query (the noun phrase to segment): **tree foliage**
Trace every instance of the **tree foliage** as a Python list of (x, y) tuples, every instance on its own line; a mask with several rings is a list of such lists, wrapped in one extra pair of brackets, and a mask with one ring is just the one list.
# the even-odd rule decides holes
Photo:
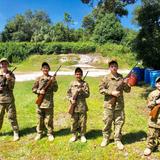
[(152, 67), (156, 69), (159, 69), (160, 67), (160, 62), (159, 64), (160, 58), (160, 0), (156, 0), (152, 1), (148, 0), (143, 0), (142, 7), (135, 13), (137, 13), (136, 17), (138, 18), (136, 19), (141, 28), (137, 36), (135, 43), (135, 48), (137, 52), (137, 58), (143, 60), (145, 66)]
[(5, 27), (3, 32), (2, 33), (2, 40), (5, 41), (30, 41), (33, 34), (35, 32), (39, 30), (40, 30), (41, 26), (48, 25), (52, 22), (51, 21), (49, 17), (45, 12), (41, 11), (36, 11), (33, 13), (32, 11), (28, 10), (28, 11), (23, 14), (25, 15), (17, 14), (13, 19), (9, 20)]
[(111, 13), (113, 14), (106, 14), (101, 20), (95, 27), (94, 34), (93, 32), (93, 37), (92, 37), (94, 41), (100, 44), (105, 44), (103, 43), (112, 42), (117, 43), (121, 41), (124, 34), (124, 31), (122, 26), (120, 22), (116, 17), (115, 14)]

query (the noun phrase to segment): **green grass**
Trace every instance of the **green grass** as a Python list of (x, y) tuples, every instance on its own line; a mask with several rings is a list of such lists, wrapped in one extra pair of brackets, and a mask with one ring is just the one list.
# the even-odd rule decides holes
[[(126, 120), (125, 124), (123, 128), (123, 142), (125, 145), (125, 151), (118, 151), (114, 144), (113, 139), (113, 134), (111, 137), (111, 143), (107, 147), (103, 148), (99, 147), (102, 140), (102, 135), (101, 130), (103, 127), (102, 117), (103, 115), (103, 96), (99, 94), (98, 89), (98, 85), (101, 78), (93, 78), (87, 77), (86, 79), (90, 85), (91, 95), (87, 100), (89, 108), (88, 116), (87, 129), (87, 134), (88, 142), (85, 144), (80, 143), (80, 141), (71, 144), (68, 142), (71, 136), (70, 131), (70, 117), (67, 113), (68, 107), (68, 102), (66, 98), (66, 92), (69, 84), (73, 77), (69, 76), (63, 76), (58, 78), (59, 89), (55, 96), (54, 120), (55, 126), (55, 139), (52, 143), (48, 141), (47, 137), (42, 138), (40, 141), (36, 142), (33, 140), (36, 134), (35, 127), (37, 122), (36, 113), (36, 108), (35, 101), (36, 97), (31, 91), (31, 89), (34, 81), (17, 83), (16, 84), (14, 92), (16, 101), (18, 121), (19, 122), (21, 139), (17, 142), (12, 142), (12, 131), (9, 123), (6, 116), (5, 117), (3, 127), (1, 131), (0, 142), (0, 159), (11, 160), (23, 159), (26, 160), (40, 160), (44, 159), (49, 160), (68, 160), (72, 159), (81, 160), (81, 159), (88, 160), (121, 160), (126, 159), (135, 160), (144, 159), (143, 154), (146, 145), (147, 117), (147, 111), (145, 106), (146, 102), (146, 93), (147, 87), (133, 87), (131, 93), (125, 95), (125, 100)], [(160, 159), (160, 155), (159, 152), (156, 152), (151, 155), (151, 159)]]
[[(62, 67), (61, 70), (68, 70), (70, 66), (77, 64), (80, 59), (79, 55), (77, 54), (63, 54), (57, 55), (53, 54), (51, 55), (32, 55), (25, 60), (21, 62), (16, 64), (12, 64), (12, 69), (15, 65), (17, 67), (16, 72), (25, 72), (40, 71), (42, 62), (44, 62), (45, 61), (49, 63), (51, 67), (51, 70), (56, 70), (56, 69), (61, 63)], [(109, 60), (110, 59), (115, 58), (118, 62), (121, 69), (124, 69), (133, 67), (136, 63), (135, 57), (130, 53), (119, 55), (114, 56), (116, 55), (109, 53), (111, 54), (107, 56)], [(93, 63), (89, 64), (91, 65), (98, 68), (104, 68), (108, 67), (108, 64), (105, 63), (108, 63), (104, 61), (104, 58), (100, 58), (102, 59), (98, 62)], [(91, 54), (89, 55), (93, 56), (96, 54)], [(60, 60), (67, 60), (63, 62)]]
[[(62, 55), (57, 55), (51, 54), (53, 55), (33, 55), (28, 58), (20, 63), (18, 64), (12, 64), (13, 66), (17, 66), (17, 70), (16, 71), (20, 72), (24, 72), (39, 71), (41, 69), (41, 65), (44, 61), (49, 63), (52, 70), (56, 70), (59, 65), (60, 65), (61, 63), (62, 67), (73, 65), (78, 63), (74, 60), (78, 60), (79, 59), (77, 55), (75, 54), (76, 55), (70, 54), (72, 55), (66, 55), (68, 56), (61, 54)], [(66, 57), (67, 57), (68, 60), (65, 62), (61, 62), (60, 59), (61, 56)], [(64, 71), (64, 68), (63, 69)]]

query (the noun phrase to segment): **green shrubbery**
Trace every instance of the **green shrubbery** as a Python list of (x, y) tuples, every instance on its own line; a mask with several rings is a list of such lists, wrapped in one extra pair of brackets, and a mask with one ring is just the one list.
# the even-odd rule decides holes
[(126, 46), (122, 45), (118, 44), (120, 45), (113, 43), (107, 43), (101, 46), (97, 46), (96, 51), (96, 52), (101, 53), (104, 57), (113, 58), (117, 59), (117, 60), (119, 63), (119, 65), (124, 67), (133, 66), (136, 62), (136, 58), (134, 53), (132, 52), (131, 52), (130, 48), (129, 48)]
[(88, 53), (92, 52), (92, 53), (96, 51), (96, 46), (94, 43), (86, 42), (76, 42), (78, 43), (72, 42), (54, 42), (46, 43), (38, 42), (40, 43), (22, 42), (8, 42), (4, 43), (0, 43), (0, 57), (4, 57), (8, 58), (10, 62), (17, 62), (21, 61), (25, 59), (30, 55), (37, 54), (55, 54), (53, 53), (59, 54), (63, 53), (67, 54), (68, 53)]

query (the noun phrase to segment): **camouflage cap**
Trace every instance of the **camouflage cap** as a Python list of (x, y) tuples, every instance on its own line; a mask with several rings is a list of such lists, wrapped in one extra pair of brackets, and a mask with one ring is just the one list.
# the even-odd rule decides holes
[(0, 63), (4, 61), (6, 61), (9, 65), (9, 62), (7, 58), (1, 58), (0, 61)]
[(118, 66), (118, 63), (116, 59), (112, 59), (108, 61), (108, 65), (109, 67), (111, 63), (116, 63)]
[(47, 62), (43, 62), (41, 67), (44, 68), (42, 67), (47, 66), (49, 69), (50, 71), (50, 66)]
[(156, 83), (159, 82), (160, 82), (160, 76), (158, 77), (157, 77), (155, 81)]

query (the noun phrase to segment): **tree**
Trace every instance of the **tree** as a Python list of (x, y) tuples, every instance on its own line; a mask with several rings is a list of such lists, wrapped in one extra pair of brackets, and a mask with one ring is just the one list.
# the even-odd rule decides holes
[(74, 23), (74, 22), (70, 14), (66, 12), (64, 14), (64, 24), (69, 28), (70, 25)]
[(84, 34), (82, 35), (84, 35), (83, 39), (86, 40), (90, 40), (91, 37), (93, 33), (95, 26), (95, 22), (94, 18), (92, 14), (90, 14), (84, 17), (82, 22), (82, 26), (84, 30)]
[(137, 58), (143, 60), (144, 65), (148, 67), (152, 67), (156, 69), (159, 69), (160, 67), (160, 62), (159, 64), (160, 58), (160, 15), (160, 0), (156, 0), (152, 1), (148, 0), (144, 0), (142, 1), (142, 5), (140, 8), (137, 12), (136, 19), (140, 27), (141, 27), (139, 32), (136, 38), (134, 48), (137, 52)]
[[(136, 0), (98, 0), (97, 7), (96, 6), (96, 11), (97, 13), (95, 14), (110, 13), (114, 13), (119, 16), (123, 16), (128, 14), (128, 12), (126, 8), (125, 7), (126, 5), (131, 4), (136, 2)], [(94, 0), (81, 0), (82, 2), (86, 4), (91, 4), (91, 6), (94, 2)]]
[(2, 33), (2, 40), (5, 41), (30, 41), (34, 32), (39, 31), (41, 27), (42, 26), (46, 25), (50, 25), (51, 21), (49, 17), (45, 12), (41, 11), (35, 11), (34, 13), (30, 10), (28, 10), (28, 11), (23, 14), (25, 15), (18, 14), (10, 20), (8, 22), (5, 27), (3, 32)]
[(122, 26), (120, 22), (116, 17), (115, 14), (111, 13), (113, 14), (106, 14), (101, 20), (95, 27), (94, 34), (93, 32), (93, 37), (92, 37), (94, 41), (100, 44), (105, 44), (103, 43), (112, 42), (119, 43), (121, 41), (124, 34), (124, 31)]

